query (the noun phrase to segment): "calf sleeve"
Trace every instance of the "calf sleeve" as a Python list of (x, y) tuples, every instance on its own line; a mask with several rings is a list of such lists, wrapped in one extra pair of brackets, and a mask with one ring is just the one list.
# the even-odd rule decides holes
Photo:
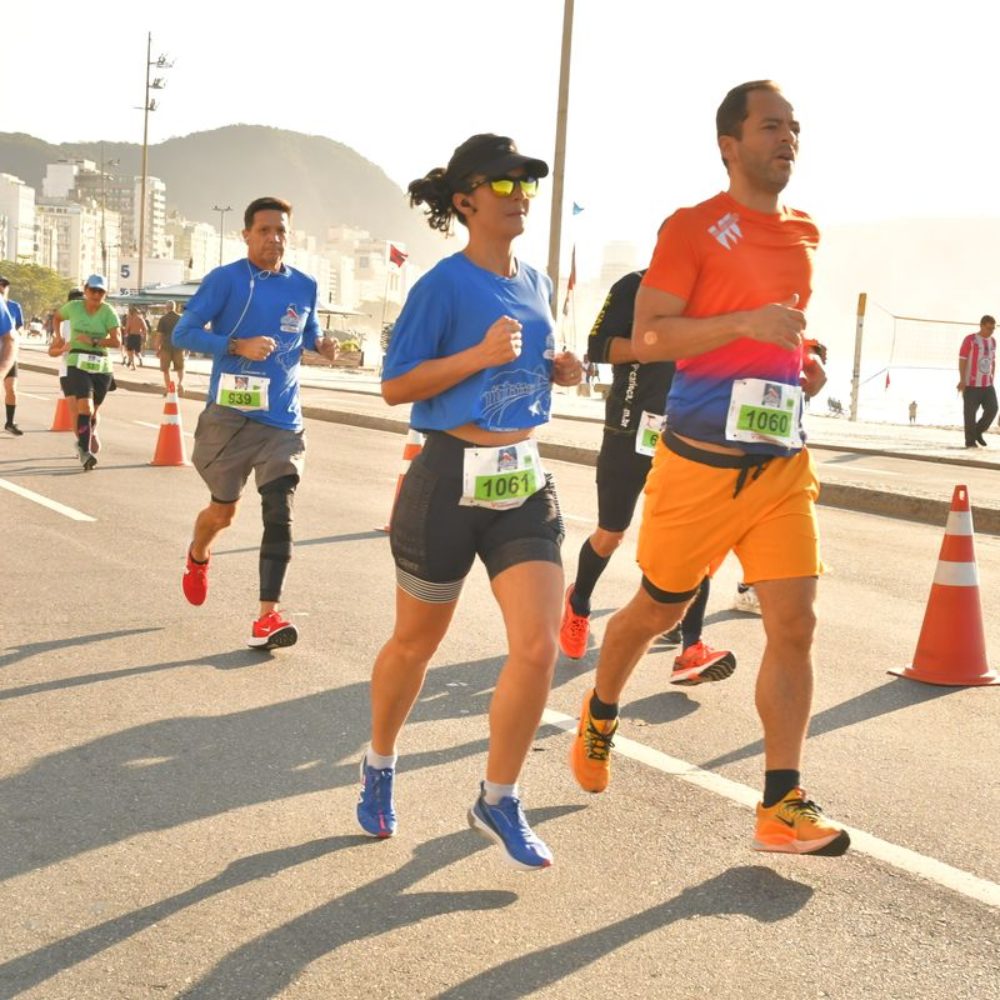
[(287, 569), (292, 556), (292, 537), (293, 499), (298, 480), (297, 476), (289, 475), (270, 482), (260, 489), (262, 505), (263, 534), (259, 556), (260, 601), (279, 602)]

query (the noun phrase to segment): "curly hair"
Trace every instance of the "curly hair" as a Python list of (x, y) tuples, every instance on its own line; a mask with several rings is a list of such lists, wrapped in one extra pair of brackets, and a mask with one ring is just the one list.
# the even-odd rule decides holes
[(426, 176), (413, 180), (408, 186), (410, 207), (415, 207), (422, 204), (427, 206), (426, 215), (429, 226), (447, 234), (451, 232), (453, 220), (457, 219), (462, 225), (467, 225), (464, 216), (453, 207), (452, 198), (457, 191), (446, 178), (446, 169), (441, 167), (431, 170)]

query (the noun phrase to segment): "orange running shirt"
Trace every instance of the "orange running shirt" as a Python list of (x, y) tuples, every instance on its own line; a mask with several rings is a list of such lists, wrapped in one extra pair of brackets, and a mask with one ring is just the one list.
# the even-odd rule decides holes
[[(678, 210), (664, 222), (643, 284), (685, 300), (684, 316), (702, 319), (787, 301), (798, 293), (798, 308), (805, 309), (811, 296), (812, 260), (820, 238), (817, 227), (806, 214), (787, 208), (776, 214), (757, 213), (722, 193), (696, 206)], [(699, 440), (732, 445), (724, 436), (733, 380), (751, 378), (798, 386), (802, 365), (802, 350), (789, 351), (745, 337), (703, 354), (677, 361), (677, 372), (669, 394), (667, 408), (668, 422), (673, 432)], [(785, 455), (791, 451), (773, 443), (739, 443), (749, 453)]]

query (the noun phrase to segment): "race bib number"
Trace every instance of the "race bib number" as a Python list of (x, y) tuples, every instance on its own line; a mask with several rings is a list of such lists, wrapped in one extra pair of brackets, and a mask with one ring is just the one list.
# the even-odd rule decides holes
[(253, 375), (239, 375), (228, 373), (221, 373), (215, 402), (219, 405), (245, 411), (267, 410), (269, 405), (268, 400), (268, 389), (270, 378)]
[(92, 374), (110, 374), (112, 371), (112, 366), (111, 359), (106, 355), (75, 354), (71, 356), (70, 364), (82, 371)]
[(529, 440), (517, 444), (492, 448), (469, 448), (465, 450), (463, 464), (463, 494), (459, 504), (465, 506), (477, 506), (500, 510), (519, 507), (543, 485), (545, 476), (541, 463), (536, 441)]
[(726, 426), (726, 437), (728, 441), (772, 444), (787, 448), (801, 448), (803, 444), (800, 427), (802, 392), (800, 387), (758, 379), (735, 380), (733, 385)]
[(635, 451), (639, 454), (653, 457), (658, 442), (665, 426), (665, 415), (643, 411), (641, 415), (635, 443)]

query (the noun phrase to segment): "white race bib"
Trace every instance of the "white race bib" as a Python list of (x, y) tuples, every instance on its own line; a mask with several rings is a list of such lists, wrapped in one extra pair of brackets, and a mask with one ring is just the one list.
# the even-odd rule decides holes
[(545, 474), (541, 463), (536, 441), (531, 439), (515, 444), (497, 447), (465, 448), (463, 462), (463, 493), (459, 505), (484, 507), (500, 510), (519, 507), (545, 484)]
[(243, 411), (267, 410), (269, 408), (268, 397), (269, 378), (257, 375), (240, 375), (221, 372), (215, 402), (219, 405)]
[(666, 419), (664, 415), (643, 411), (641, 415), (635, 442), (635, 451), (640, 455), (653, 456), (660, 437), (665, 427)]
[(112, 370), (111, 358), (106, 355), (98, 355), (78, 353), (71, 353), (68, 360), (68, 364), (82, 371), (92, 374), (110, 374)]
[(726, 427), (726, 440), (734, 442), (763, 443), (793, 449), (801, 448), (803, 444), (800, 428), (802, 393), (801, 387), (758, 379), (741, 379), (733, 383)]

